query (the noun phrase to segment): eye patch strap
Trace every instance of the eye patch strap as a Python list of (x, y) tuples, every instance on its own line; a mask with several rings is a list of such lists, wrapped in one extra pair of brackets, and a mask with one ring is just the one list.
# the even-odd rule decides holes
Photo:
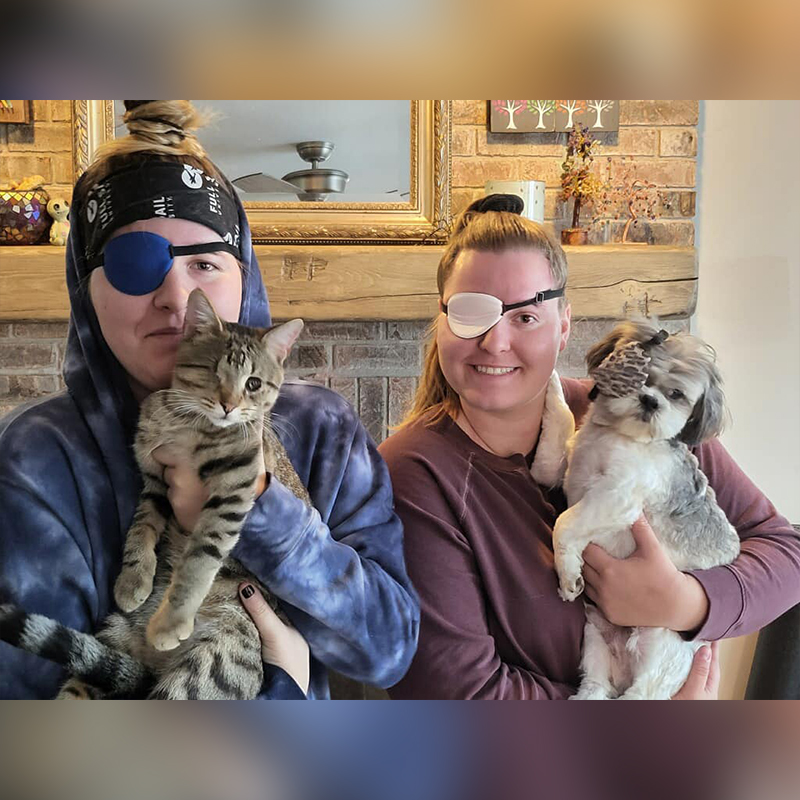
[(225, 242), (212, 242), (202, 244), (179, 246), (170, 245), (169, 248), (170, 255), (174, 256), (191, 255), (216, 252), (227, 252), (238, 258), (239, 254), (238, 249)]
[(563, 286), (561, 288), (539, 292), (531, 299), (512, 304), (502, 304), (502, 311), (503, 314), (510, 310), (523, 307), (527, 305), (537, 305), (551, 298), (563, 296), (565, 290)]
[[(566, 290), (562, 286), (561, 288), (539, 292), (532, 298), (513, 304), (502, 304), (502, 315), (510, 310), (523, 307), (529, 305), (537, 305), (546, 300), (562, 296)], [(446, 315), (447, 311), (447, 305), (442, 303), (442, 310)]]
[[(179, 256), (218, 252), (227, 252), (233, 255), (238, 259), (239, 253), (237, 249), (226, 242), (211, 242), (201, 244), (180, 246), (168, 245), (168, 252), (172, 258)], [(90, 268), (93, 269), (104, 265), (105, 260), (103, 252), (90, 261)]]

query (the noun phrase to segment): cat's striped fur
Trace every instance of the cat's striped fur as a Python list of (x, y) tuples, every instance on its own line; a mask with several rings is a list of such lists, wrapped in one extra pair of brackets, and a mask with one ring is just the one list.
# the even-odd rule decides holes
[[(276, 603), (266, 590), (234, 560), (227, 558), (253, 505), (262, 443), (266, 470), (308, 503), (310, 499), (270, 424), (270, 413), (283, 379), (283, 362), (303, 324), (299, 319), (265, 331), (220, 321), (204, 294), (196, 289), (190, 297), (186, 320), (186, 334), (179, 349), (172, 388), (151, 394), (142, 404), (134, 449), (145, 483), (125, 545), (122, 570), (115, 585), (115, 599), (122, 612), (112, 614), (96, 637), (72, 631), (44, 618), (0, 605), (0, 639), (65, 665), (72, 676), (58, 697), (127, 697), (248, 699), (256, 696), (263, 682), (260, 637), (238, 599), (237, 585), (246, 579), (259, 586), (274, 608)], [(164, 444), (190, 457), (209, 495), (192, 533), (185, 533), (174, 519), (161, 464), (154, 459), (153, 451)]]

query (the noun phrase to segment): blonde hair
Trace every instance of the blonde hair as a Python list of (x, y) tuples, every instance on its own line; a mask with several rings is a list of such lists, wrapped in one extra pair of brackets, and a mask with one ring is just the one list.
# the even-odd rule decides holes
[[(444, 295), (444, 290), (460, 255), (468, 251), (500, 253), (517, 248), (540, 253), (547, 259), (556, 289), (565, 286), (567, 279), (567, 263), (565, 253), (556, 239), (542, 226), (515, 213), (503, 210), (479, 210), (485, 203), (485, 197), (469, 206), (457, 219), (446, 250), (440, 261), (437, 272), (437, 284), (440, 300)], [(410, 410), (398, 428), (404, 427), (414, 422), (431, 409), (436, 409), (429, 421), (430, 425), (446, 415), (455, 417), (460, 407), (459, 396), (446, 380), (440, 365), (436, 335), (438, 316), (432, 322), (427, 335), (427, 348), (419, 384)], [(563, 310), (567, 303), (565, 295), (559, 299), (559, 308)]]
[(203, 170), (224, 184), (228, 182), (210, 160), (194, 132), (212, 120), (216, 114), (199, 110), (188, 100), (153, 100), (149, 101), (125, 101), (126, 111), (122, 119), (128, 129), (127, 135), (107, 141), (98, 147), (93, 160), (82, 179), (76, 186), (77, 199), (81, 201), (92, 187), (117, 170), (140, 163), (144, 160), (160, 159), (168, 161), (182, 161)]

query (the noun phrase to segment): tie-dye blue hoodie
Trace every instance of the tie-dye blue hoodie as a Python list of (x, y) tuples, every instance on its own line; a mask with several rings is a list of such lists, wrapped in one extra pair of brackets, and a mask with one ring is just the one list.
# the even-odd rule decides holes
[[(250, 514), (233, 554), (278, 597), (290, 618), (309, 643), (312, 659), (309, 698), (329, 697), (326, 666), (362, 682), (384, 687), (394, 684), (405, 674), (416, 648), (419, 618), (418, 600), (408, 578), (403, 559), (402, 526), (394, 511), (388, 471), (353, 409), (339, 395), (322, 387), (290, 380), (284, 386), (274, 412), (278, 433), (314, 504), (311, 510), (274, 478)], [(67, 282), (72, 307), (64, 372), (67, 391), (16, 410), (0, 422), (0, 602), (12, 602), (83, 631), (95, 631), (114, 608), (112, 587), (120, 566), (124, 539), (134, 512), (141, 483), (131, 449), (138, 411), (124, 372), (104, 341), (87, 293), (88, 268), (76, 224), (67, 245)], [(0, 698), (53, 698), (65, 676), (60, 667), (0, 642)], [(243, 208), (237, 200), (246, 268), (239, 323), (262, 327), (270, 324), (269, 306)], [(297, 697), (298, 689), (282, 670), (270, 669), (261, 697)]]

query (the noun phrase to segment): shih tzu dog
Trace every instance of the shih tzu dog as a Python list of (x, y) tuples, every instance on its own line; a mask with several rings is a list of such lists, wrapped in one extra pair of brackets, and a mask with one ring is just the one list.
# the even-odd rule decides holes
[[(716, 501), (715, 494), (689, 448), (719, 434), (725, 414), (724, 399), (713, 350), (701, 340), (688, 334), (670, 335), (646, 323), (622, 323), (587, 353), (589, 373), (594, 380), (593, 406), (569, 445), (569, 457), (564, 486), (569, 506), (556, 522), (553, 541), (561, 598), (572, 602), (583, 592), (582, 551), (594, 541), (614, 557), (627, 558), (635, 548), (630, 528), (643, 511), (676, 568), (683, 571), (731, 563), (739, 553), (740, 539)], [(689, 674), (694, 654), (703, 642), (687, 642), (676, 632), (663, 628), (622, 628), (608, 622), (596, 606), (588, 604), (581, 668), (583, 679), (575, 699), (668, 699), (680, 689)]]

